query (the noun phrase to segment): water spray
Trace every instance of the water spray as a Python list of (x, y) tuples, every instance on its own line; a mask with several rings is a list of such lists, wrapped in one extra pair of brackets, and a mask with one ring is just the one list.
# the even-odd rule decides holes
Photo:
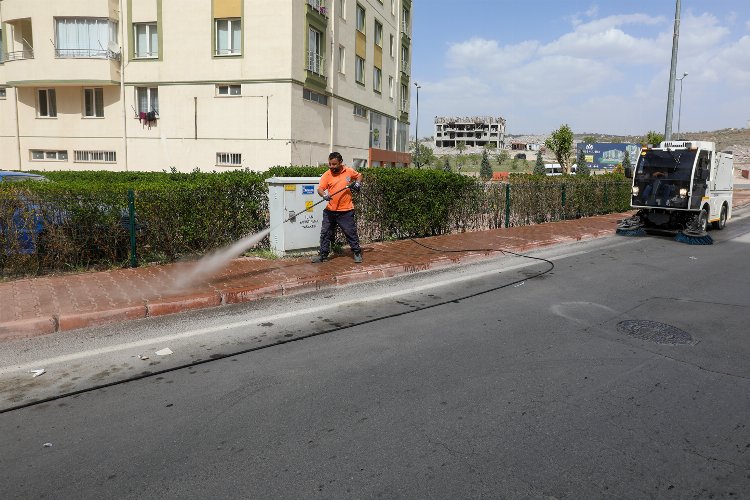
[[(198, 280), (206, 277), (212, 275), (227, 264), (230, 261), (256, 245), (277, 228), (288, 222), (294, 222), (298, 214), (303, 212), (288, 211), (288, 217), (274, 227), (267, 227), (259, 232), (248, 235), (230, 245), (205, 256), (198, 261), (189, 272), (183, 274), (176, 280), (175, 289), (180, 290), (189, 286)], [(347, 186), (333, 193), (310, 206), (305, 208), (303, 211), (310, 211), (314, 207), (321, 203), (326, 202), (334, 196), (350, 188), (349, 184)]]

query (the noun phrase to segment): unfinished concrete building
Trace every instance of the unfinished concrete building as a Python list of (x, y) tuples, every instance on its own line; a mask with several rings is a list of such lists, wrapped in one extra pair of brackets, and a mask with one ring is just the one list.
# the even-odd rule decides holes
[(463, 142), (468, 148), (483, 147), (490, 143), (499, 149), (504, 147), (506, 120), (499, 117), (477, 116), (475, 117), (436, 117), (434, 138), (435, 148), (455, 148), (458, 142)]

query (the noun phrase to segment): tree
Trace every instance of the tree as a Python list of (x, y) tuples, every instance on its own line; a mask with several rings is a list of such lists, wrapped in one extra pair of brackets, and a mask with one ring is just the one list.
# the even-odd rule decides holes
[(510, 157), (508, 152), (504, 149), (495, 155), (494, 155), (499, 167), (502, 168), (502, 165), (509, 160)]
[(422, 143), (417, 144), (416, 142), (412, 142), (411, 145), (412, 160), (414, 164), (421, 168), (423, 166), (428, 166), (434, 162), (435, 158), (433, 150), (428, 146)]
[(577, 159), (577, 175), (582, 176), (590, 176), (591, 171), (586, 161), (585, 153), (583, 149), (579, 149)]
[(537, 150), (536, 160), (533, 172), (534, 175), (545, 175), (545, 168), (544, 159), (543, 161), (541, 150), (539, 150), (538, 152)]
[(653, 131), (649, 131), (643, 139), (643, 144), (647, 145), (649, 144), (657, 146), (664, 141), (664, 135), (660, 133)]
[(492, 141), (487, 141), (484, 146), (485, 150), (490, 151), (494, 151), (496, 148), (496, 144)]
[(595, 143), (597, 142), (596, 138), (592, 136), (585, 136), (582, 140), (583, 142), (588, 144)]
[(622, 171), (624, 172), (625, 170), (632, 169), (632, 165), (629, 152), (626, 149), (624, 158), (622, 164)]
[(466, 143), (462, 141), (458, 141), (460, 142), (457, 142), (455, 148), (458, 152), (460, 154), (462, 154), (466, 149)]
[(573, 155), (573, 133), (571, 129), (567, 124), (563, 124), (546, 139), (545, 146), (553, 152), (564, 173), (569, 174), (571, 165), (570, 161)]
[(480, 178), (485, 181), (492, 179), (493, 171), (489, 159), (487, 150), (485, 149), (482, 155), (480, 171)]
[(444, 158), (443, 170), (450, 173), (451, 169), (450, 159), (448, 155), (445, 155)]

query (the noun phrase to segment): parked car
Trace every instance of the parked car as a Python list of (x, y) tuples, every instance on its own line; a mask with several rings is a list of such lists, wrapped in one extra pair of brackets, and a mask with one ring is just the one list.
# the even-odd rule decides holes
[[(44, 221), (37, 203), (20, 198), (17, 203), (3, 207), (5, 213), (0, 214), (0, 237), (4, 240), (5, 253), (32, 254), (36, 252), (36, 242), (44, 227)], [(0, 183), (22, 182), (26, 181), (49, 182), (45, 176), (25, 172), (7, 171), (0, 171)], [(6, 240), (5, 234), (9, 233), (15, 233), (15, 242)]]

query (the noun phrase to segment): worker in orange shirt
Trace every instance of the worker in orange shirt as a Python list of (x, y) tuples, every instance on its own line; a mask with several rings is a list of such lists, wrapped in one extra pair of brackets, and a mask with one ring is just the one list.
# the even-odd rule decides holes
[(362, 175), (355, 170), (343, 164), (343, 158), (339, 152), (332, 152), (329, 156), (329, 170), (322, 175), (316, 192), (328, 202), (323, 214), (320, 242), (319, 254), (312, 258), (312, 262), (317, 263), (327, 261), (331, 243), (334, 237), (337, 226), (341, 228), (354, 255), (354, 263), (362, 263), (362, 256), (354, 216), (354, 207), (351, 190), (359, 191), (361, 185)]

